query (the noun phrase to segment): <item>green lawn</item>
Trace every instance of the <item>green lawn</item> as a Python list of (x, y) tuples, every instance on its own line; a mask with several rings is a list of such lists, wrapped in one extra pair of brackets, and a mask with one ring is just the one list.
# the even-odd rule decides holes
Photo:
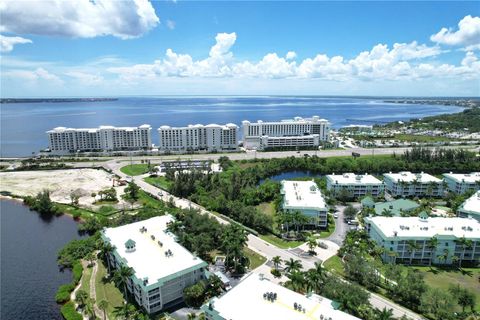
[(336, 256), (333, 256), (324, 262), (324, 265), (327, 270), (329, 270), (334, 273), (343, 276), (341, 277), (345, 277), (345, 275), (342, 260), (341, 262), (341, 258), (335, 255)]
[(264, 263), (265, 263), (267, 259), (261, 255), (257, 253), (246, 247), (245, 246), (244, 251), (245, 255), (247, 256), (250, 262), (249, 269), (252, 270), (258, 267)]
[(131, 176), (135, 176), (143, 174), (148, 172), (148, 165), (146, 164), (131, 164), (133, 165), (128, 165), (121, 168), (120, 171), (127, 175)]
[(393, 139), (396, 140), (412, 142), (412, 141), (419, 142), (432, 142), (430, 143), (437, 142), (444, 142), (453, 140), (447, 137), (430, 136), (424, 135), (420, 135), (400, 134), (396, 134)]
[(155, 177), (148, 177), (144, 178), (144, 181), (152, 185), (165, 190), (170, 190), (172, 183), (172, 182), (168, 180), (163, 176), (157, 176)]
[(280, 248), (284, 249), (293, 248), (297, 247), (303, 243), (302, 241), (288, 241), (280, 238), (272, 234), (268, 234), (264, 235), (260, 235), (260, 238)]
[(67, 204), (55, 203), (56, 206), (61, 212), (74, 216), (77, 214), (84, 218), (89, 217), (95, 215), (95, 212), (85, 209), (75, 207)]
[(154, 198), (149, 194), (142, 190), (140, 190), (139, 193), (139, 199), (138, 201), (143, 205), (149, 205), (156, 208), (163, 208), (164, 206), (163, 202)]
[(458, 285), (469, 290), (475, 294), (477, 303), (476, 310), (480, 312), (480, 285), (479, 281), (480, 273), (480, 268), (463, 268), (459, 270), (455, 268), (421, 267), (411, 267), (420, 271), (424, 274), (426, 283), (431, 287), (446, 290), (452, 285)]
[(81, 281), (80, 289), (84, 290), (87, 294), (90, 294), (90, 280), (92, 273), (92, 268), (84, 267), (82, 276)]
[(95, 282), (96, 290), (96, 302), (98, 303), (102, 300), (108, 301), (108, 305), (107, 312), (109, 319), (115, 319), (112, 313), (113, 313), (114, 308), (122, 305), (124, 300), (122, 294), (115, 286), (112, 282), (108, 282), (104, 283), (103, 279), (107, 273), (106, 268), (100, 260), (98, 260), (98, 270), (96, 276)]
[(273, 217), (275, 213), (275, 206), (273, 202), (273, 201), (271, 202), (263, 202), (256, 206), (257, 209), (267, 215)]

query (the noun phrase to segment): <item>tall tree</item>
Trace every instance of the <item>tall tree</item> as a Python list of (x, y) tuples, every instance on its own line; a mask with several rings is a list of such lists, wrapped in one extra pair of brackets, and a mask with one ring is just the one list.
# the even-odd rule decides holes
[(113, 277), (114, 281), (117, 285), (118, 286), (123, 288), (123, 292), (125, 297), (126, 300), (128, 296), (127, 291), (127, 285), (129, 280), (131, 276), (133, 276), (134, 272), (132, 268), (122, 265), (121, 265), (119, 269), (116, 270)]

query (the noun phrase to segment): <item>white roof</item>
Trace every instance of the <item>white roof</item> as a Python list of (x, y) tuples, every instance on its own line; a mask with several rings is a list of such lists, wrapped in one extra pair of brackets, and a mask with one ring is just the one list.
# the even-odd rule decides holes
[(85, 132), (94, 133), (99, 131), (100, 130), (122, 130), (131, 131), (139, 129), (143, 129), (150, 128), (150, 125), (145, 124), (138, 127), (119, 127), (104, 125), (102, 125), (97, 128), (73, 128), (61, 127), (57, 127), (51, 130), (47, 131), (47, 133), (56, 133), (69, 132), (67, 131), (74, 132)]
[(421, 183), (429, 183), (431, 182), (440, 183), (443, 181), (429, 174), (423, 172), (419, 173), (411, 173), (413, 172), (403, 171), (405, 172), (393, 173), (388, 173), (384, 174), (385, 177), (390, 179), (396, 182), (403, 181), (408, 182), (412, 182), (416, 180)]
[(327, 175), (327, 179), (329, 179), (334, 182), (332, 183), (345, 184), (382, 184), (382, 181), (381, 181), (372, 175), (367, 174), (361, 175), (357, 175), (353, 173), (343, 173), (345, 174), (337, 175)]
[(443, 176), (447, 177), (457, 182), (461, 182), (474, 183), (480, 180), (480, 172), (474, 172), (470, 173), (466, 173), (458, 174), (451, 173), (443, 174)]
[(463, 203), (462, 208), (464, 210), (479, 213), (480, 215), (480, 191), (478, 191), (474, 194), (468, 199)]
[[(333, 308), (332, 301), (326, 298), (314, 295), (307, 297), (272, 282), (267, 279), (263, 279), (261, 275), (253, 273), (243, 280), (235, 287), (219, 298), (212, 299), (213, 309), (217, 311), (222, 318), (232, 320), (259, 319), (292, 320), (301, 320), (320, 319), (320, 315), (324, 315), (323, 319), (331, 318), (337, 320), (350, 320), (359, 319), (355, 317)], [(263, 297), (266, 292), (272, 292), (277, 294), (277, 299), (273, 302)], [(300, 304), (306, 312), (294, 310), (294, 303)]]
[(465, 236), (465, 238), (480, 238), (480, 222), (477, 221), (471, 218), (459, 218), (429, 217), (425, 219), (418, 217), (390, 217), (377, 216), (373, 217), (367, 217), (366, 220), (370, 222), (383, 232), (382, 233), (387, 237), (395, 237), (395, 232), (397, 237), (430, 238), (434, 236), (453, 236), (459, 238)]
[[(265, 124), (267, 125), (276, 124), (285, 124), (292, 123), (297, 124), (302, 123), (306, 124), (310, 123), (327, 122), (328, 124), (328, 120), (324, 119), (320, 119), (319, 116), (314, 116), (310, 118), (295, 117), (292, 119), (285, 119), (278, 121), (269, 121), (257, 120), (257, 122), (252, 124)], [(251, 121), (245, 120), (241, 122), (243, 123), (241, 124), (248, 125), (253, 123), (249, 122)]]
[(232, 123), (227, 123), (226, 125), (212, 124), (205, 125), (199, 124), (194, 124), (196, 125), (191, 124), (181, 127), (173, 127), (166, 125), (161, 126), (157, 129), (160, 130), (180, 130), (196, 128), (218, 128), (225, 129), (238, 128), (238, 126)]
[[(186, 249), (176, 242), (173, 234), (166, 232), (167, 223), (174, 220), (170, 215), (156, 217), (115, 228), (108, 228), (104, 230), (104, 235), (116, 249), (117, 254), (126, 260), (128, 266), (134, 269), (136, 278), (140, 279), (149, 278), (149, 284), (154, 284), (158, 279), (195, 266), (204, 263), (200, 258), (196, 257)], [(129, 240), (133, 240), (136, 244), (136, 249), (132, 252), (126, 252), (125, 243)], [(171, 249), (172, 255), (167, 257), (164, 252)], [(139, 232), (142, 227), (147, 228), (146, 232)], [(158, 240), (164, 245), (159, 246)], [(155, 240), (151, 239), (153, 234)]]
[(326, 209), (326, 203), (324, 198), (314, 181), (290, 181), (282, 180), (282, 194), (284, 194), (284, 208), (294, 209), (295, 208), (308, 208), (320, 210), (322, 209)]

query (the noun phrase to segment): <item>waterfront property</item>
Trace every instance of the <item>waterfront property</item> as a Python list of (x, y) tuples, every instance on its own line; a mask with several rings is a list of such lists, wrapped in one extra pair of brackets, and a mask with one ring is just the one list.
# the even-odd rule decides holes
[(466, 192), (471, 190), (475, 191), (480, 189), (480, 172), (465, 173), (459, 174), (455, 174), (451, 172), (449, 173), (443, 174), (447, 187), (450, 191), (458, 194), (462, 194)]
[(400, 216), (403, 214), (408, 214), (421, 206), (417, 202), (407, 199), (397, 199), (392, 201), (382, 202), (377, 202), (375, 203), (371, 197), (367, 197), (362, 199), (361, 203), (363, 208), (371, 208), (375, 210), (375, 215), (382, 216)]
[(310, 218), (309, 224), (319, 227), (327, 227), (327, 215), (328, 209), (324, 197), (314, 181), (289, 181), (283, 180), (281, 183), (281, 193), (283, 196), (281, 207), (285, 212), (293, 213), (297, 211)]
[(103, 229), (102, 238), (116, 248), (110, 256), (111, 265), (117, 268), (124, 266), (132, 268), (134, 272), (128, 282), (128, 289), (139, 305), (145, 308), (148, 313), (153, 313), (177, 304), (183, 301), (183, 290), (187, 287), (192, 285), (205, 278), (205, 270), (207, 264), (177, 243), (174, 235), (167, 231), (167, 225), (174, 220), (170, 215), (165, 215), (114, 228)]
[(366, 229), (371, 239), (384, 249), (382, 259), (386, 262), (414, 264), (448, 264), (467, 263), (473, 265), (478, 265), (480, 258), (480, 223), (472, 218), (457, 218), (429, 217), (425, 212), (418, 217), (388, 217), (378, 216), (365, 218)]
[(292, 320), (323, 319), (331, 319), (354, 320), (359, 319), (336, 309), (338, 305), (331, 300), (315, 294), (311, 294), (307, 296), (302, 295), (272, 282), (260, 275), (252, 273), (235, 287), (220, 297), (213, 298), (200, 308), (205, 312), (206, 320), (233, 320), (256, 319)]
[(296, 117), (293, 119), (269, 122), (264, 122), (260, 120), (255, 123), (246, 120), (242, 122), (243, 138), (243, 144), (246, 149), (252, 149), (261, 150), (270, 148), (287, 147), (318, 147), (321, 141), (328, 141), (330, 132), (330, 121), (314, 116), (311, 118), (306, 118)]
[(337, 196), (343, 191), (341, 190), (346, 190), (349, 198), (357, 198), (369, 195), (377, 197), (384, 192), (384, 183), (372, 175), (367, 174), (361, 175), (362, 174), (347, 173), (343, 173), (345, 174), (337, 175), (334, 174), (326, 176), (327, 180), (327, 188), (333, 195)]
[(64, 154), (79, 152), (123, 151), (128, 150), (147, 150), (152, 147), (151, 132), (151, 125), (144, 124), (138, 127), (125, 127), (103, 126), (96, 128), (72, 128), (58, 127), (51, 130), (47, 131), (49, 143), (49, 148), (52, 153), (61, 155)]
[(480, 222), (480, 191), (478, 191), (474, 194), (462, 204), (458, 210), (458, 215), (461, 217), (466, 217), (470, 216)]
[(238, 126), (232, 123), (224, 125), (213, 124), (205, 125), (197, 124), (184, 127), (178, 127), (162, 126), (158, 129), (159, 139), (159, 151), (168, 152), (178, 152), (180, 153), (198, 151), (216, 152), (217, 151), (234, 151), (238, 149)]
[(422, 196), (441, 197), (443, 194), (443, 181), (429, 174), (423, 172), (419, 173), (414, 173), (406, 171), (405, 172), (393, 173), (387, 173), (383, 175), (386, 189), (392, 196), (397, 197), (424, 197)]

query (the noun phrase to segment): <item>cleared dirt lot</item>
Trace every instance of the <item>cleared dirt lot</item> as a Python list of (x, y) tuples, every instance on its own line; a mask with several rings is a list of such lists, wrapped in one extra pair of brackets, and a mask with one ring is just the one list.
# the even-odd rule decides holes
[[(51, 190), (51, 200), (62, 203), (70, 203), (70, 194), (74, 192), (80, 195), (79, 203), (83, 206), (91, 207), (94, 201), (90, 194), (93, 192), (98, 193), (98, 191), (112, 187), (112, 179), (110, 174), (102, 170), (90, 169), (72, 169), (70, 170), (53, 170), (31, 171), (5, 172), (0, 172), (0, 191), (8, 191), (14, 194), (23, 196), (28, 195), (34, 196), (39, 192), (45, 189)], [(123, 205), (120, 195), (124, 193), (123, 190), (126, 187), (114, 187), (117, 191), (117, 196), (120, 201), (116, 206)]]

